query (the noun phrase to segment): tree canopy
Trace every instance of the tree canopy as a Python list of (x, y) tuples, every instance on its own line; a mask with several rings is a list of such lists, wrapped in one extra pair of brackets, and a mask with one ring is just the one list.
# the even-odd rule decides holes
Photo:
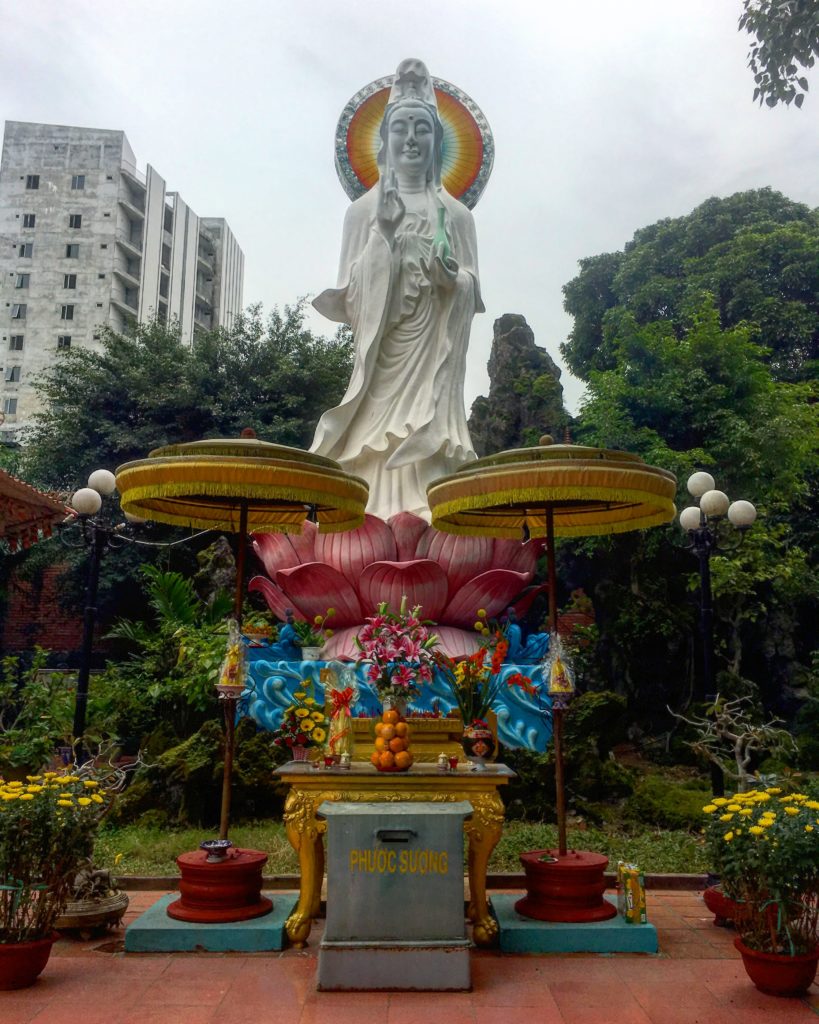
[(564, 306), (575, 319), (571, 334), (560, 348), (573, 374), (588, 382), (591, 373), (616, 366), (615, 345), (622, 312), (628, 312), (637, 324), (666, 323), (678, 338), (685, 335), (707, 295), (715, 302), (722, 329), (748, 323), (751, 340), (763, 348), (774, 378), (788, 382), (814, 378), (819, 352), (819, 219), (816, 212), (768, 188), (707, 200), (687, 216), (662, 220), (638, 231), (620, 252), (606, 253), (580, 261), (580, 273), (564, 287)]
[[(563, 355), (589, 388), (574, 434), (581, 443), (626, 449), (675, 472), (679, 481), (678, 509), (691, 502), (684, 487), (690, 473), (706, 468), (731, 498), (746, 498), (758, 506), (759, 519), (741, 547), (711, 558), (720, 682), (737, 693), (757, 692), (770, 707), (786, 710), (795, 688), (814, 676), (812, 653), (818, 646), (819, 564), (816, 523), (819, 506), (819, 409), (817, 402), (817, 294), (819, 290), (819, 240), (814, 213), (768, 189), (708, 201), (687, 216), (641, 228), (623, 250), (582, 260), (580, 274), (565, 287), (566, 307), (576, 320)], [(695, 598), (700, 584), (681, 529), (676, 526), (639, 535), (563, 546), (563, 577), (592, 594), (598, 611), (607, 679), (656, 714), (691, 693), (700, 662)]]
[(104, 331), (100, 351), (69, 348), (47, 369), (37, 385), (44, 407), (24, 439), (23, 470), (27, 479), (50, 488), (72, 488), (83, 482), (91, 470), (145, 457), (155, 447), (213, 437), (238, 436), (243, 428), (252, 427), (261, 439), (302, 447), (310, 445), (314, 426), (323, 410), (339, 402), (351, 369), (351, 339), (343, 329), (330, 341), (305, 328), (303, 302), (264, 317), (258, 305), (239, 318), (233, 329), (197, 334), (190, 346), (182, 342), (175, 326), (153, 322), (135, 325), (127, 335)]
[(772, 107), (781, 102), (801, 107), (808, 89), (808, 80), (801, 71), (812, 68), (819, 53), (819, 4), (814, 0), (743, 0), (743, 11), (739, 20), (739, 29), (747, 31), (755, 39), (749, 50), (748, 64), (754, 76), (755, 85), (753, 99)]

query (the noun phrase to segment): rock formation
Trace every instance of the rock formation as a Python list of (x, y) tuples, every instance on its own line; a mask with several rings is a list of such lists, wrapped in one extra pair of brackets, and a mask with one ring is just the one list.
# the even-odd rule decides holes
[(505, 314), (495, 321), (492, 347), (488, 365), (490, 381), (489, 397), (479, 396), (473, 403), (468, 426), (473, 443), (479, 457), (510, 448), (536, 444), (542, 434), (549, 433), (561, 441), (568, 418), (563, 406), (563, 390), (560, 380), (561, 371), (545, 349), (536, 345), (533, 332), (521, 314)]

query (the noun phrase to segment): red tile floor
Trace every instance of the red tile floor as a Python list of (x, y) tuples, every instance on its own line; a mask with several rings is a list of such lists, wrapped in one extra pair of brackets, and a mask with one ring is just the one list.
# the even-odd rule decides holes
[[(749, 982), (733, 945), (733, 931), (715, 927), (697, 892), (648, 892), (649, 916), (659, 931), (659, 956), (622, 955), (522, 956), (475, 951), (472, 962), (472, 993), (320, 993), (315, 990), (316, 960), (320, 927), (315, 928), (307, 950), (268, 954), (123, 954), (121, 930), (89, 942), (60, 939), (43, 974), (31, 989), (0, 993), (0, 1024), (277, 1024), (775, 1024), (816, 1021), (819, 1016), (819, 985), (804, 999), (779, 999), (759, 993)], [(159, 892), (133, 892), (125, 924), (164, 894)]]

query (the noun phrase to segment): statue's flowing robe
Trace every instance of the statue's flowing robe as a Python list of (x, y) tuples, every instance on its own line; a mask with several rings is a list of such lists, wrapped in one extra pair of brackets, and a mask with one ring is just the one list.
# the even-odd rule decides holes
[[(405, 211), (392, 248), (376, 226), (377, 185), (350, 206), (345, 218), (338, 286), (317, 296), (313, 305), (331, 320), (351, 324), (355, 340), (355, 361), (349, 386), (340, 404), (324, 413), (318, 424), (311, 450), (339, 461), (345, 470), (366, 479), (371, 489), (367, 511), (385, 519), (401, 510), (429, 517), (426, 484), (476, 458), (466, 423), (463, 393), (469, 332), (473, 315), (484, 310), (480, 295), (475, 229), (469, 210), (443, 190), (428, 194), (426, 213)], [(446, 228), (451, 250), (459, 268), (453, 289), (436, 288), (430, 279), (432, 241), (436, 228), (436, 195), (446, 210)]]

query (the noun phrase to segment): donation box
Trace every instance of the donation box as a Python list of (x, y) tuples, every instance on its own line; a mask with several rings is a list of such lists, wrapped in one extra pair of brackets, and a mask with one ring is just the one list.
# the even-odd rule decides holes
[(471, 988), (464, 908), (463, 821), (473, 813), (470, 802), (325, 802), (317, 810), (327, 821), (327, 911), (325, 928), (319, 954), (318, 984), (320, 989), (466, 989)]

